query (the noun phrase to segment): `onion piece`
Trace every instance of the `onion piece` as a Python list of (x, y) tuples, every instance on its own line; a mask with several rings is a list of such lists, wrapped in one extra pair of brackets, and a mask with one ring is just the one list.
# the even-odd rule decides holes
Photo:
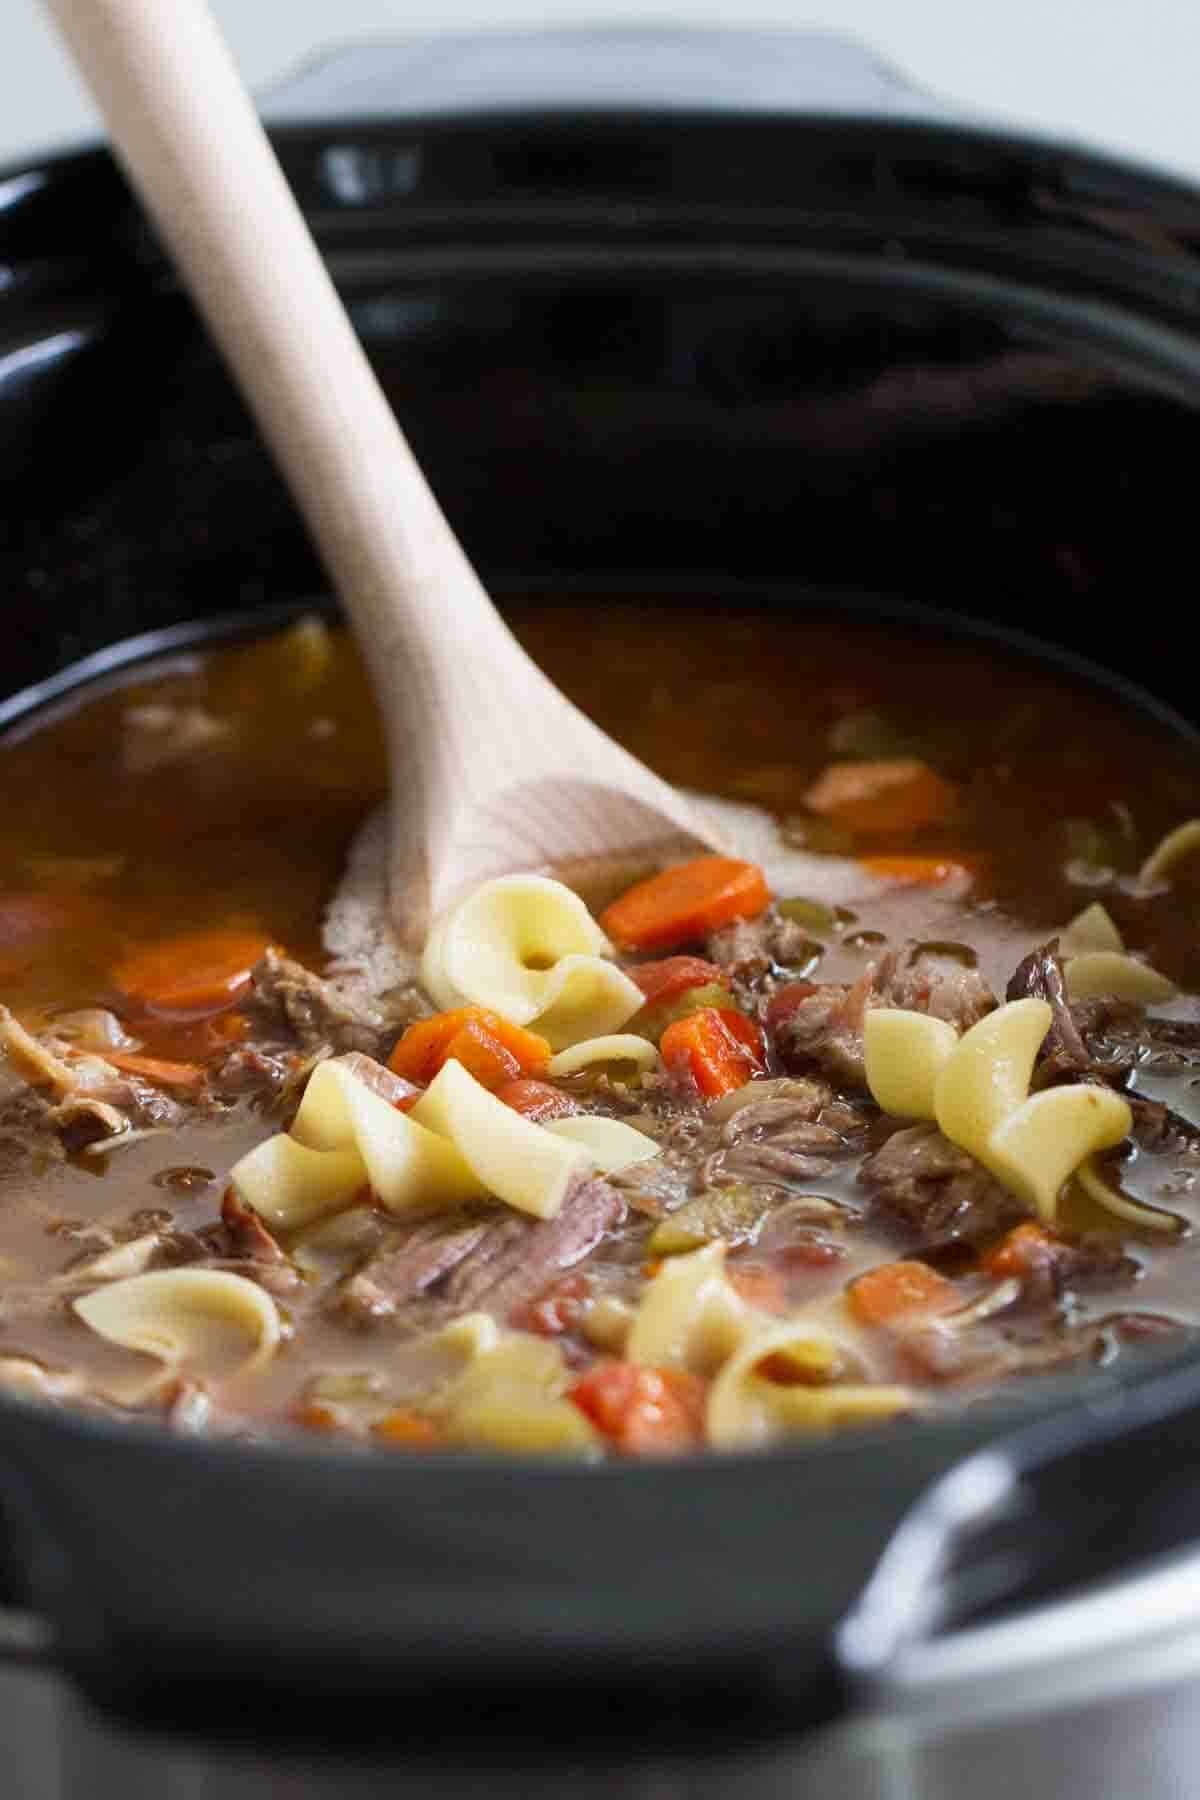
[(1112, 995), (1119, 999), (1145, 1005), (1159, 1004), (1172, 999), (1178, 990), (1167, 977), (1128, 954), (1113, 951), (1097, 950), (1073, 956), (1066, 964), (1064, 974), (1067, 993), (1072, 1000), (1101, 995)]
[(1066, 959), (1097, 951), (1122, 953), (1125, 948), (1120, 932), (1107, 910), (1101, 902), (1094, 902), (1077, 914), (1059, 935), (1059, 955)]
[(76, 1010), (55, 1016), (52, 1022), (54, 1035), (67, 1040), (73, 1047), (102, 1053), (107, 1050), (137, 1051), (141, 1042), (126, 1032), (116, 1014), (105, 1008), (95, 1007)]

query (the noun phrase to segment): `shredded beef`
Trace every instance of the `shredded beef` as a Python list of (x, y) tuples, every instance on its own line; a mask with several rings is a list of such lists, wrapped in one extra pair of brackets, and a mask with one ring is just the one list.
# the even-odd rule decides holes
[(853, 1149), (865, 1123), (846, 1106), (831, 1107), (832, 1090), (818, 1081), (771, 1083), (772, 1093), (760, 1100), (750, 1099), (723, 1123), (721, 1148), (706, 1160), (702, 1175), (706, 1186), (742, 1181), (780, 1189), (828, 1173), (836, 1160)]
[(328, 1046), (336, 1052), (358, 1052), (384, 1062), (403, 1027), (428, 1009), (416, 990), (398, 990), (377, 998), (350, 982), (323, 979), (270, 948), (253, 971), (253, 1000), (247, 1010), (259, 1020), (267, 1033), (297, 1042), (302, 1049), (312, 1051)]
[(267, 1106), (282, 1096), (292, 1074), (296, 1057), (290, 1049), (274, 1045), (259, 1045), (251, 1043), (234, 1048), (212, 1071), (210, 1078), (213, 1093), (226, 1102), (249, 1097)]
[(1101, 1287), (1121, 1287), (1136, 1281), (1141, 1273), (1138, 1263), (1125, 1252), (1120, 1239), (1113, 1232), (1091, 1231), (1073, 1239), (1061, 1237), (1039, 1239), (1026, 1248), (1022, 1257), (1022, 1286), (1024, 1299), (1039, 1304), (1057, 1302), (1070, 1291)]
[(420, 1219), (400, 1227), (383, 1250), (371, 1256), (363, 1266), (339, 1285), (335, 1298), (335, 1308), (352, 1322), (363, 1323), (391, 1316), (453, 1270), (476, 1247), (491, 1227), (486, 1217), (463, 1221), (461, 1214), (448, 1218)]
[(226, 1191), (222, 1203), (221, 1216), (226, 1235), (229, 1257), (268, 1263), (283, 1263), (288, 1260), (283, 1250), (257, 1213), (243, 1202), (231, 1185)]
[(543, 1291), (555, 1276), (579, 1263), (622, 1218), (625, 1208), (620, 1193), (604, 1179), (593, 1177), (580, 1180), (567, 1195), (557, 1216), (543, 1221), (510, 1216), (491, 1227), (451, 1273), (443, 1291), (455, 1312), (483, 1308), (501, 1319)]
[(777, 1053), (786, 1068), (800, 1070), (814, 1064), (838, 1082), (860, 1090), (866, 1087), (862, 1026), (867, 1006), (885, 1006), (925, 1012), (965, 1030), (996, 1007), (995, 995), (975, 969), (928, 947), (916, 945), (886, 954), (878, 963), (870, 963), (854, 984), (798, 982), (781, 987), (767, 1004), (766, 1019)]
[(977, 969), (955, 956), (924, 945), (913, 945), (883, 957), (878, 966), (869, 1000), (870, 1004), (921, 1012), (952, 1024), (961, 1034), (996, 1008), (996, 997)]
[(760, 994), (769, 993), (780, 979), (785, 979), (788, 967), (803, 961), (812, 947), (808, 935), (800, 924), (781, 916), (772, 908), (755, 919), (734, 922), (709, 935), (705, 954), (726, 974), (738, 999), (745, 1004)]
[(1052, 1016), (1051, 1022), (1037, 1059), (1044, 1078), (1082, 1072), (1089, 1068), (1091, 1060), (1088, 1049), (1067, 1000), (1062, 963), (1058, 955), (1058, 941), (1056, 937), (1036, 949), (1019, 964), (1007, 986), (1006, 999), (1010, 1002), (1028, 998), (1040, 999), (1050, 1005)]
[(73, 1095), (43, 1113), (43, 1122), (54, 1130), (67, 1151), (74, 1154), (91, 1144), (121, 1134), (127, 1127), (126, 1117), (110, 1103), (90, 1096)]
[(917, 1247), (927, 1249), (959, 1240), (975, 1242), (994, 1236), (1026, 1215), (1025, 1208), (967, 1154), (949, 1142), (935, 1126), (923, 1124), (897, 1130), (862, 1166), (858, 1178), (869, 1190), (876, 1208), (914, 1233)]
[(835, 1080), (858, 1090), (866, 1087), (862, 1023), (876, 972), (872, 963), (855, 984), (797, 982), (781, 988), (767, 1006), (767, 1024), (780, 1059), (788, 1070), (801, 1070), (814, 1063)]
[(253, 1280), (277, 1298), (296, 1293), (304, 1278), (257, 1214), (243, 1204), (231, 1187), (223, 1195), (221, 1220), (198, 1231), (163, 1230), (151, 1258), (152, 1267), (201, 1266), (237, 1274)]

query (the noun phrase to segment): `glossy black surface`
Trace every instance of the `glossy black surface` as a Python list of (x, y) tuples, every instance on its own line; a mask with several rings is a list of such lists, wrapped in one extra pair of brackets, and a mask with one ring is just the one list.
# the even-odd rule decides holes
[[(853, 76), (802, 110), (820, 53), (797, 38), (794, 116), (779, 105), (700, 107), (692, 87), (666, 112), (501, 100), (432, 118), (398, 94), (395, 118), (356, 86), (358, 112), (324, 123), (311, 89), (277, 142), (371, 354), (455, 525), (495, 590), (760, 590), (772, 605), (835, 598), (938, 605), (1088, 653), (1195, 717), (1191, 617), (1174, 592), (1189, 567), (1200, 368), (1200, 203), (1187, 190), (1087, 157), (929, 118), (872, 64), (859, 102)], [(844, 1698), (831, 1627), (854, 1604), (895, 1524), (932, 1479), (1022, 1416), (1011, 1402), (906, 1436), (818, 1445), (761, 1461), (590, 1471), (460, 1461), (418, 1464), (228, 1450), (4, 1407), (0, 1469), (13, 1587), (53, 1620), (62, 1658), (92, 1693), (129, 1710), (230, 1721), (245, 1683), (272, 1688), (272, 1729), (355, 1730), (364, 1700), (387, 1731), (402, 1723), (378, 1698), (465, 1682), (480, 1729), (544, 1690), (598, 1704), (634, 1731), (649, 1693), (682, 1721), (724, 1734), (749, 1713), (793, 1729)], [(11, 693), (127, 635), (313, 594), (321, 575), (240, 405), (105, 157), (95, 152), (0, 181), (0, 590), (7, 613), (2, 687)], [(1027, 1454), (1051, 1469), (1092, 1405), (1117, 1437), (1086, 1466), (1089, 1502), (1071, 1522), (1075, 1581), (1106, 1560), (1136, 1480), (1150, 1549), (1186, 1528), (1166, 1503), (1198, 1466), (1191, 1419), (1153, 1432), (1134, 1471), (1118, 1442), (1144, 1369), (1036, 1393), (1066, 1424)], [(1024, 1464), (1004, 1451), (970, 1507), (929, 1512), (931, 1556), (870, 1591), (878, 1642), (1043, 1583), (1062, 1539), (1029, 1533), (997, 1563), (984, 1540), (954, 1600), (942, 1559)], [(1189, 1409), (1200, 1380), (1185, 1365), (1177, 1405)]]

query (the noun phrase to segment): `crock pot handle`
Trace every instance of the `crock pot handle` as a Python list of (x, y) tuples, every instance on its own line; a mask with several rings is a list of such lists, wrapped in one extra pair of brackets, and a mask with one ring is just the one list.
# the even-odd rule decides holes
[(968, 1456), (928, 1488), (892, 1535), (874, 1573), (836, 1633), (837, 1656), (851, 1687), (869, 1696), (887, 1692), (890, 1672), (904, 1651), (949, 1629), (1035, 1605), (1042, 1621), (1054, 1615), (1045, 1602), (1120, 1576), (1195, 1540), (1200, 1488), (1200, 1370), (1192, 1360), (1160, 1372), (1150, 1367), (1133, 1386), (1114, 1387), (1108, 1399), (1069, 1406)]
[(316, 125), (336, 121), (395, 123), (410, 118), (593, 112), (642, 113), (943, 117), (948, 110), (858, 41), (825, 31), (617, 26), (593, 29), (429, 34), (392, 42), (355, 45), (320, 54), (260, 96), (262, 114), (271, 125)]

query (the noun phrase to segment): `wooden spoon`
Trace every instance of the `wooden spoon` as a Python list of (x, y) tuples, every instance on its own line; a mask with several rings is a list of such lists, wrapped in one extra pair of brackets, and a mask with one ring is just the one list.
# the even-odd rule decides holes
[(679, 841), (712, 845), (714, 833), (684, 799), (593, 725), (530, 662), (498, 615), (436, 502), (367, 362), (215, 22), (202, 0), (45, 0), (107, 118), (118, 155), (161, 232), (282, 468), (364, 651), (387, 732), (391, 803), (389, 891), (393, 927), (409, 946), (422, 942), (430, 919), (464, 891), (489, 876)]

